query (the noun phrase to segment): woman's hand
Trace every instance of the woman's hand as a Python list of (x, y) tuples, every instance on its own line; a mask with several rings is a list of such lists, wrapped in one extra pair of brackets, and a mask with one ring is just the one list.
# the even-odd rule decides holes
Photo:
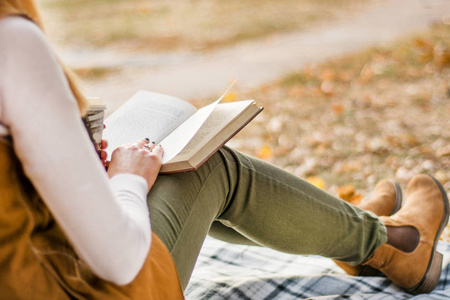
[[(105, 150), (108, 146), (108, 141), (104, 139), (101, 139), (101, 142), (99, 146), (96, 145), (96, 149), (102, 163), (106, 170), (108, 170), (109, 162), (107, 159), (108, 156), (106, 151)], [(103, 130), (107, 127), (105, 126), (107, 125), (103, 124)]]
[(153, 185), (158, 175), (162, 162), (163, 150), (160, 145), (157, 146), (145, 139), (143, 139), (134, 143), (118, 147), (112, 154), (111, 161), (109, 162), (108, 173), (109, 177), (111, 178), (119, 174), (132, 174), (140, 176), (146, 179), (148, 184), (149, 190)]
[(104, 150), (108, 147), (108, 143), (107, 140), (102, 139), (101, 141), (100, 150), (98, 150), (98, 153), (101, 161), (103, 165), (106, 169), (107, 170), (109, 162), (107, 160), (107, 152)]

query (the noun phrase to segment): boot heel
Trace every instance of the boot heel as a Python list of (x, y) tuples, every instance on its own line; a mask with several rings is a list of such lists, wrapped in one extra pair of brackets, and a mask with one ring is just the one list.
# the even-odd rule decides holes
[(435, 251), (431, 260), (431, 262), (424, 277), (420, 283), (407, 292), (414, 294), (426, 293), (430, 293), (435, 288), (439, 281), (442, 269), (443, 256), (440, 252)]

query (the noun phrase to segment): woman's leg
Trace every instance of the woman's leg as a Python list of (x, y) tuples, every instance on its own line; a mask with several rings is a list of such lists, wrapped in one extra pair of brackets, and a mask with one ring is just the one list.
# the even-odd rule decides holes
[(152, 228), (170, 250), (178, 270), (182, 286), (186, 286), (204, 239), (210, 229), (211, 224), (217, 220), (259, 245), (266, 246), (280, 251), (297, 254), (315, 254), (356, 264), (367, 260), (380, 245), (386, 242), (386, 228), (375, 215), (361, 210), (276, 167), (228, 148), (224, 147), (207, 161), (198, 171), (192, 172), (160, 176), (150, 192), (148, 198)]
[(255, 246), (261, 246), (243, 235), (232, 228), (224, 225), (219, 221), (214, 221), (211, 225), (208, 235), (217, 239), (230, 243), (242, 245)]

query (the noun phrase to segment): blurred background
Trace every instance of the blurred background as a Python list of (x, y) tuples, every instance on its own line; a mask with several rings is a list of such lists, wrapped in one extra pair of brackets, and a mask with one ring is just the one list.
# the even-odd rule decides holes
[(266, 110), (229, 143), (233, 147), (277, 165), (348, 201), (357, 203), (369, 195), (376, 182), (385, 177), (394, 178), (404, 185), (416, 173), (430, 173), (441, 181), (449, 193), (450, 189), (450, 33), (450, 0), (417, 1), (388, 0), (170, 0), (166, 1), (146, 0), (39, 0), (49, 33), (60, 56), (79, 76), (86, 95), (101, 97), (108, 106), (108, 115), (140, 89), (172, 94), (200, 106), (218, 98), (236, 78), (236, 83), (224, 100), (231, 101), (253, 99)]

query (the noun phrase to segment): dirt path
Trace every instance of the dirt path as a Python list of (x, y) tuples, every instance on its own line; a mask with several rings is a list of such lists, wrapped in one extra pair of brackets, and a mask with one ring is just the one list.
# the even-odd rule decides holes
[(330, 23), (325, 27), (312, 30), (275, 36), (268, 39), (245, 43), (203, 55), (202, 54), (170, 53), (162, 55), (133, 55), (109, 52), (78, 53), (62, 52), (62, 58), (72, 66), (83, 67), (124, 67), (124, 71), (99, 80), (85, 83), (87, 95), (101, 96), (108, 106), (110, 114), (114, 110), (139, 89), (143, 89), (166, 93), (186, 99), (193, 99), (197, 97), (215, 97), (225, 90), (233, 80), (237, 79), (237, 86), (241, 88), (252, 88), (277, 79), (291, 71), (298, 70), (308, 64), (359, 50), (367, 47), (386, 43), (400, 36), (424, 29), (435, 21), (444, 18), (450, 19), (450, 0), (393, 0), (391, 1), (378, 1), (376, 5), (344, 22)]

